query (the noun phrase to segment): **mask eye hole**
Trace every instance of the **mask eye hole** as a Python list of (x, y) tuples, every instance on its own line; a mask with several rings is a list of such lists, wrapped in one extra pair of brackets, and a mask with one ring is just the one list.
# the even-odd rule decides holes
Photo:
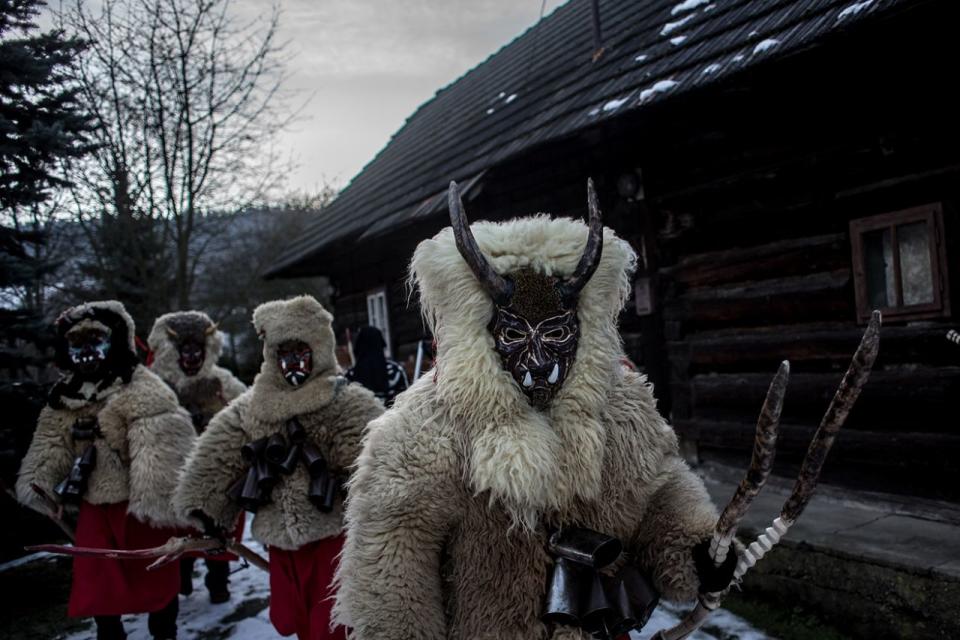
[(514, 342), (526, 339), (526, 334), (518, 329), (512, 328), (506, 328), (503, 332), (503, 337), (506, 341), (510, 342)]
[(566, 335), (566, 331), (564, 327), (556, 327), (546, 331), (542, 335), (543, 338), (547, 340), (558, 341), (564, 339)]

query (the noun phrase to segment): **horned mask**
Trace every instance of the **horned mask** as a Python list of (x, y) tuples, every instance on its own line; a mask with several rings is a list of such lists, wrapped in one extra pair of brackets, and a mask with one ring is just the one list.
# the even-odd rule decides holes
[(540, 410), (546, 409), (561, 388), (575, 360), (580, 336), (580, 328), (577, 312), (579, 294), (594, 273), (600, 261), (603, 238), (602, 220), (592, 180), (588, 180), (589, 231), (585, 247), (575, 271), (566, 279), (524, 268), (508, 274), (498, 274), (482, 253), (471, 231), (456, 183), (451, 181), (448, 194), (451, 222), (458, 250), (494, 303), (494, 312), (488, 328), (491, 333), (503, 367), (519, 386), (532, 406)]

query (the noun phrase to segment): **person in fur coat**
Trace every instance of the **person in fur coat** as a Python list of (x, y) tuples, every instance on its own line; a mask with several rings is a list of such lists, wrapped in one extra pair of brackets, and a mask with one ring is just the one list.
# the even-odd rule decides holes
[[(215, 324), (205, 313), (198, 311), (180, 311), (166, 314), (156, 319), (148, 338), (148, 345), (152, 355), (151, 370), (162, 378), (175, 392), (181, 404), (190, 414), (197, 433), (201, 434), (213, 416), (246, 390), (246, 386), (230, 372), (216, 364), (222, 350), (222, 338)], [(207, 574), (204, 581), (213, 604), (229, 601), (229, 561), (234, 557), (226, 555), (206, 557)], [(195, 558), (186, 558), (181, 561), (180, 594), (187, 595), (193, 592), (192, 577)], [(238, 521), (237, 532), (242, 537), (243, 518)]]
[[(715, 571), (698, 563), (718, 516), (703, 485), (680, 457), (676, 435), (657, 410), (652, 390), (645, 377), (626, 368), (616, 319), (630, 291), (636, 256), (629, 244), (604, 227), (590, 186), (590, 223), (541, 215), (499, 223), (479, 222), (469, 227), (454, 184), (450, 186), (451, 225), (417, 247), (411, 263), (411, 279), (419, 291), (422, 312), (438, 344), (434, 375), (421, 376), (387, 413), (371, 423), (349, 489), (346, 542), (337, 574), (336, 622), (352, 628), (357, 640), (523, 639), (616, 637), (642, 625), (660, 594), (671, 600), (690, 600), (701, 590), (726, 587), (734, 573), (729, 561)], [(615, 615), (615, 595), (625, 591), (630, 602)], [(591, 609), (594, 595), (604, 601)]]
[[(139, 363), (135, 349), (133, 320), (118, 301), (89, 302), (66, 310), (56, 321), (56, 364), (65, 374), (54, 387), (40, 415), (34, 437), (20, 468), (15, 492), (22, 503), (44, 513), (47, 508), (33, 486), (79, 507), (76, 535), (76, 546), (123, 549), (135, 549), (162, 545), (183, 523), (174, 513), (172, 501), (178, 469), (190, 451), (196, 436), (188, 414), (181, 408), (173, 391), (157, 376)], [(101, 558), (78, 557), (74, 559), (68, 615), (95, 618), (98, 640), (125, 639), (121, 614), (149, 612), (149, 630), (155, 639), (175, 639), (179, 574), (176, 563), (148, 573), (146, 563)]]
[(383, 406), (368, 390), (337, 375), (331, 315), (311, 296), (302, 296), (288, 300), (268, 302), (256, 308), (252, 323), (263, 342), (263, 364), (253, 386), (213, 418), (187, 461), (175, 498), (176, 510), (218, 536), (231, 527), (241, 509), (253, 512), (252, 535), (269, 548), (270, 576), (270, 619), (279, 633), (285, 636), (296, 633), (301, 640), (343, 638), (343, 631), (330, 634), (330, 592), (335, 560), (342, 546), (342, 500), (340, 488), (358, 454), (365, 424), (383, 412)]

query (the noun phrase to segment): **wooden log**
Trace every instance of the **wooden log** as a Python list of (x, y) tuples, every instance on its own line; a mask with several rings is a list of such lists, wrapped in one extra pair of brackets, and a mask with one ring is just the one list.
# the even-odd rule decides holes
[[(960, 367), (942, 367), (874, 371), (850, 417), (845, 430), (870, 430), (880, 432), (934, 432), (955, 431), (955, 425), (947, 416), (955, 415), (960, 394)], [(690, 380), (692, 416), (699, 419), (738, 419), (748, 423), (762, 402), (772, 374), (768, 373), (716, 374), (695, 376)], [(842, 374), (838, 371), (831, 373), (793, 373), (782, 413), (785, 421), (816, 423), (832, 397)]]
[(698, 287), (743, 281), (768, 279), (772, 277), (792, 276), (820, 271), (832, 271), (847, 267), (850, 262), (850, 249), (847, 234), (828, 234), (780, 241), (756, 246), (691, 255), (683, 258), (678, 264), (660, 270), (659, 274), (685, 286)]
[[(862, 330), (848, 323), (820, 323), (732, 329), (689, 335), (682, 340), (670, 342), (667, 347), (672, 358), (676, 354), (689, 360), (691, 373), (709, 371), (751, 371), (773, 369), (780, 360), (787, 359), (794, 363), (805, 363), (808, 369), (843, 364), (856, 347)], [(878, 367), (896, 364), (922, 363), (927, 366), (947, 366), (957, 363), (956, 355), (943, 347), (943, 336), (951, 325), (939, 324), (918, 326), (884, 326), (883, 331), (883, 344), (878, 361)]]

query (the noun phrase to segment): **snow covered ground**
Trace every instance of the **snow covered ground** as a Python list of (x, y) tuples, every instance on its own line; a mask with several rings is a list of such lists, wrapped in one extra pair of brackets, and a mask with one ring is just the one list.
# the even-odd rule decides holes
[[(194, 577), (194, 594), (180, 599), (179, 634), (180, 639), (199, 640), (275, 640), (280, 637), (270, 624), (267, 605), (269, 587), (267, 574), (252, 566), (243, 567), (237, 562), (230, 579), (231, 597), (229, 602), (211, 606), (201, 576)], [(770, 637), (751, 626), (747, 621), (721, 609), (710, 617), (704, 629), (692, 636), (690, 640), (765, 640)], [(657, 610), (642, 632), (632, 634), (632, 640), (646, 640), (660, 629), (674, 625), (683, 614), (683, 609), (664, 603)], [(124, 616), (124, 624), (131, 640), (149, 640), (146, 615)], [(89, 630), (63, 636), (58, 640), (91, 640), (95, 635), (92, 626)], [(249, 523), (245, 542), (257, 552), (266, 555), (261, 545), (250, 538)], [(195, 565), (202, 577), (205, 568), (201, 561)], [(36, 561), (44, 559), (37, 556)]]

